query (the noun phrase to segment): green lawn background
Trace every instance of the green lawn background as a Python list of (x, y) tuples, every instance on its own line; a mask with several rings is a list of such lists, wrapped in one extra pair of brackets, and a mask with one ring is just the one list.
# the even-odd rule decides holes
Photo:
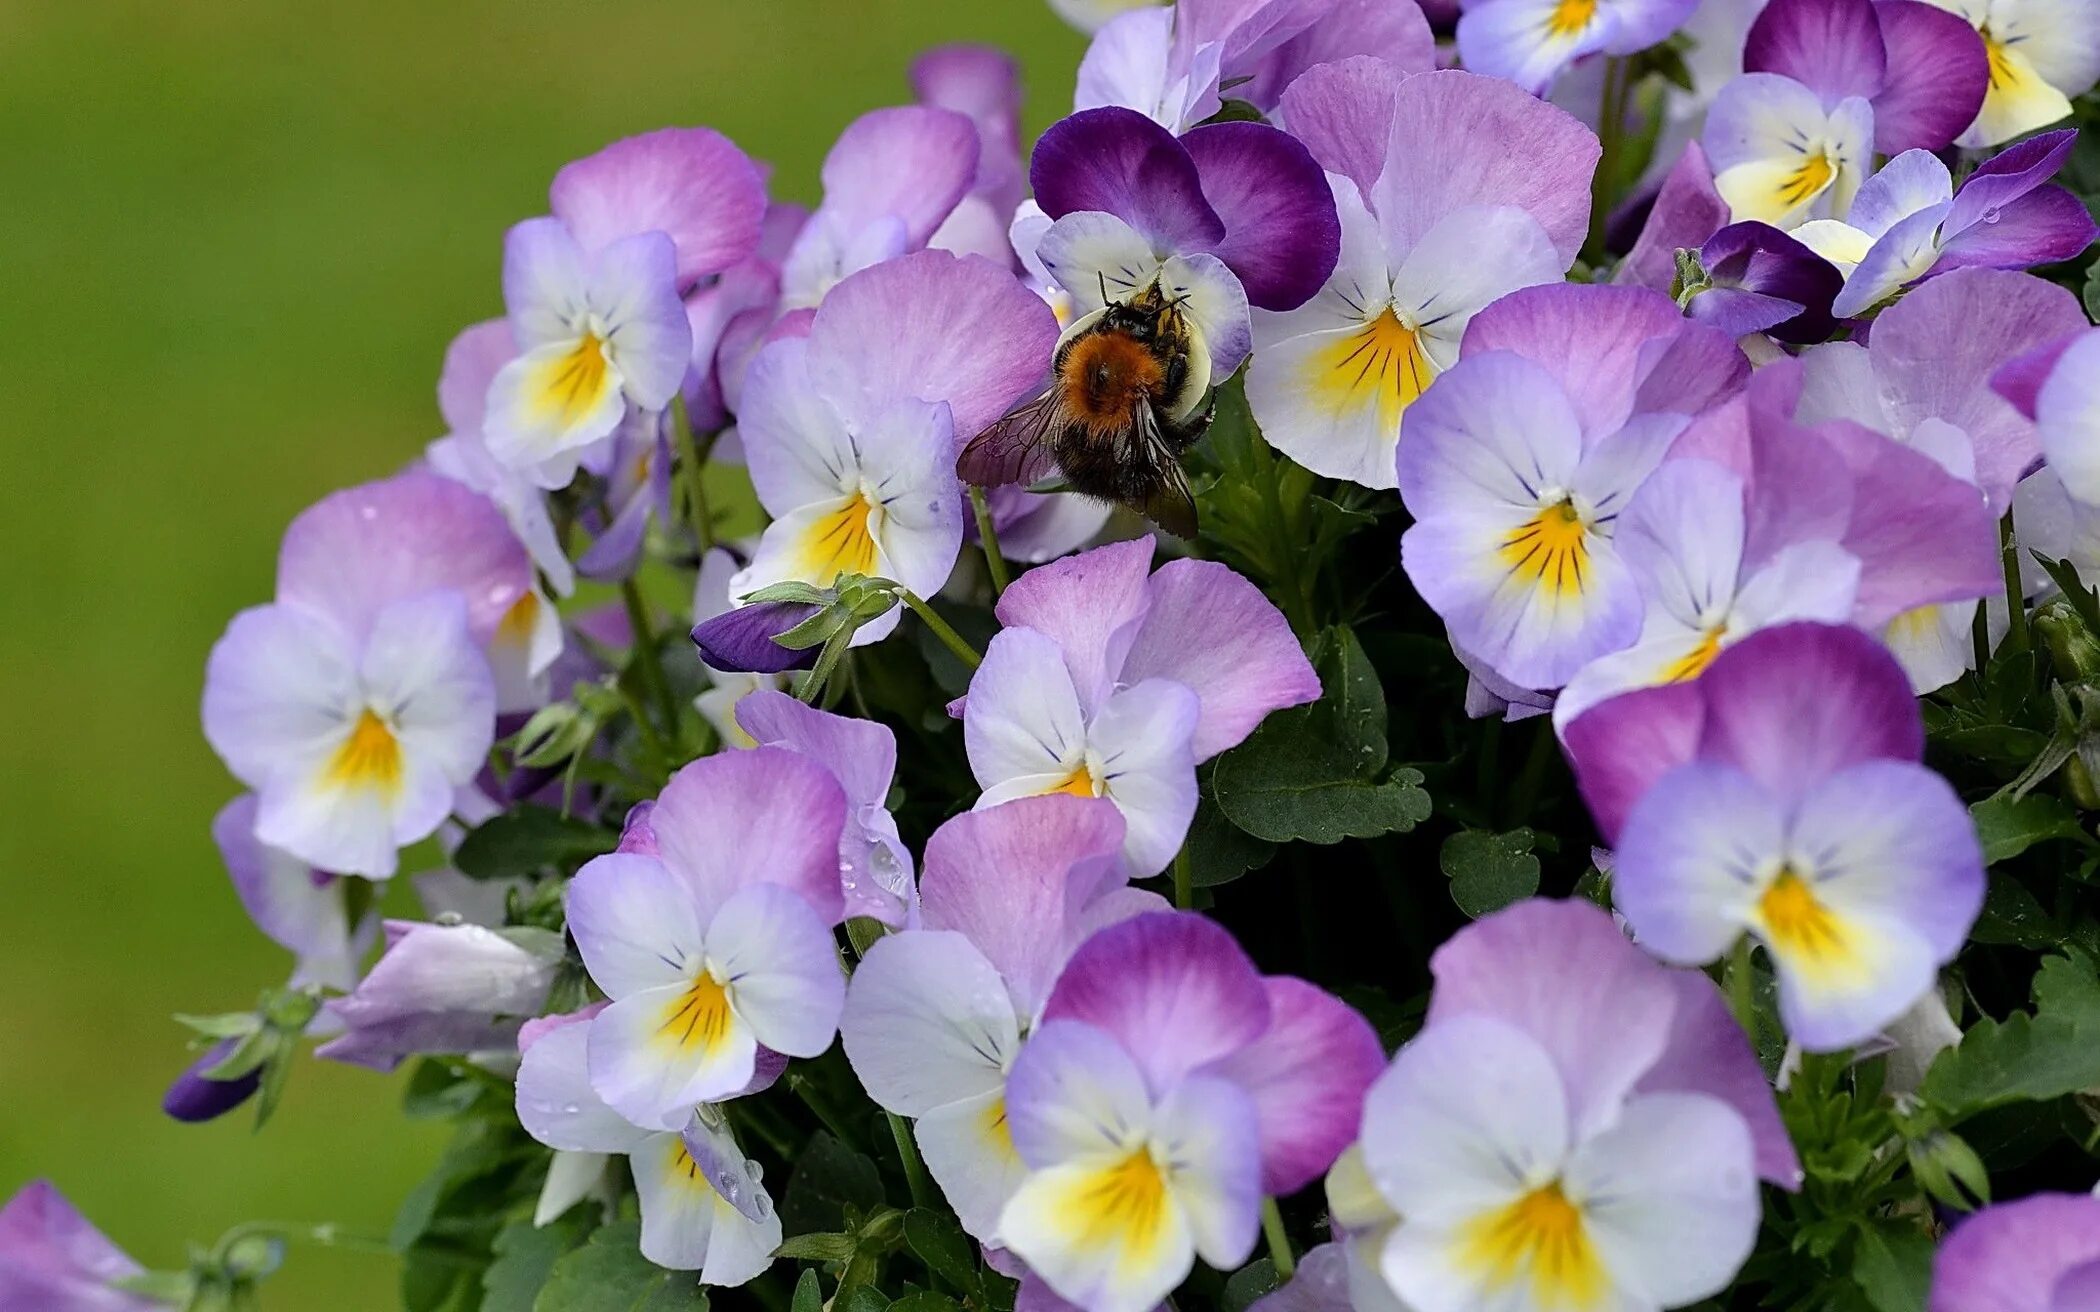
[[(204, 655), (231, 613), (268, 598), (282, 525), (324, 491), (391, 471), (439, 432), (432, 391), (444, 344), (464, 324), (501, 312), (497, 265), (504, 226), (542, 210), (555, 168), (617, 137), (665, 124), (711, 124), (775, 167), (775, 194), (812, 202), (821, 153), (853, 114), (908, 98), (904, 69), (914, 51), (943, 40), (994, 40), (1026, 65), (1032, 131), (1065, 109), (1081, 43), (1036, 0), (640, 0), (624, 3), (259, 0), (12, 0), (0, 10), (0, 673), (0, 1195), (48, 1175), (118, 1242), (150, 1266), (180, 1265), (185, 1247), (244, 1219), (330, 1220), (377, 1232), (437, 1150), (438, 1130), (400, 1118), (398, 1080), (302, 1061), (278, 1119), (258, 1138), (243, 1114), (203, 1128), (173, 1125), (156, 1110), (161, 1087), (187, 1059), (169, 1012), (238, 1009), (286, 971), (285, 957), (246, 924), (219, 865), (206, 826), (235, 787), (201, 740), (195, 715)], [(379, 1309), (394, 1304), (391, 1258), (306, 1247), (265, 1293), (271, 1309)]]

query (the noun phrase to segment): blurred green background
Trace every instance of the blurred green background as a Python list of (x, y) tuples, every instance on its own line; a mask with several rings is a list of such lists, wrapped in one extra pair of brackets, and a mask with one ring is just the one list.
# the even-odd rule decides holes
[[(1013, 50), (1027, 69), (1031, 133), (1065, 109), (1082, 42), (1036, 0), (636, 0), (626, 2), (182, 0), (173, 4), (12, 0), (0, 4), (0, 426), (6, 456), (0, 519), (0, 888), (0, 1196), (48, 1175), (123, 1247), (150, 1266), (180, 1266), (185, 1247), (242, 1220), (325, 1221), (382, 1233), (399, 1198), (434, 1160), (439, 1129), (398, 1115), (399, 1081), (304, 1061), (277, 1119), (258, 1138), (245, 1112), (205, 1127), (176, 1126), (157, 1111), (163, 1085), (189, 1059), (169, 1012), (238, 1010), (285, 974), (288, 959), (247, 924), (218, 863), (206, 826), (236, 787), (201, 741), (196, 710), (205, 653), (233, 611), (269, 597), (277, 538), (291, 515), (331, 488), (391, 472), (440, 431), (432, 392), (444, 344), (463, 325), (501, 312), (497, 265), (505, 225), (544, 210), (545, 185), (558, 166), (620, 136), (667, 124), (711, 124), (775, 167), (775, 194), (813, 202), (820, 158), (839, 129), (861, 110), (909, 99), (904, 70), (914, 52), (941, 41), (988, 40)], [(395, 1304), (391, 1257), (302, 1246), (264, 1293), (271, 1309), (379, 1309)]]

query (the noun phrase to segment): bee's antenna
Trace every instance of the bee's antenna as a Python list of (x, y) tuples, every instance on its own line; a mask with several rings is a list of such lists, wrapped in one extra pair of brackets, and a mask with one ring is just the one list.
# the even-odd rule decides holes
[(1097, 270), (1097, 279), (1099, 282), (1101, 298), (1104, 305), (1108, 304), (1110, 299), (1106, 288), (1105, 275), (1105, 271)]

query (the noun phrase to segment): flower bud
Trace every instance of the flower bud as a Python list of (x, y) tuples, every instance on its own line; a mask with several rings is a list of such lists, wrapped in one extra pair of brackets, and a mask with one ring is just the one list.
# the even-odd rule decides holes
[(203, 1074), (232, 1056), (240, 1041), (229, 1037), (205, 1052), (172, 1082), (163, 1098), (162, 1108), (167, 1115), (179, 1121), (199, 1123), (214, 1119), (244, 1104), (258, 1089), (263, 1071), (260, 1065), (233, 1079), (214, 1079)]

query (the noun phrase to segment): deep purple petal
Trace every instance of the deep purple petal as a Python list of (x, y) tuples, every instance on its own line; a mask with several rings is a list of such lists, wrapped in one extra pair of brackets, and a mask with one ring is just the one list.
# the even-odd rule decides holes
[(1614, 283), (1629, 283), (1667, 293), (1677, 277), (1673, 252), (1678, 248), (1696, 249), (1730, 220), (1730, 206), (1717, 193), (1704, 151), (1697, 141), (1691, 141), (1665, 178), (1638, 239), (1614, 276)]
[(819, 648), (793, 650), (782, 646), (773, 640), (818, 613), (820, 606), (805, 603), (767, 602), (738, 607), (697, 624), (690, 633), (704, 663), (724, 672), (777, 673), (813, 667)]
[(1699, 755), (1737, 766), (1780, 797), (1796, 796), (1846, 766), (1873, 759), (1920, 760), (1924, 738), (1918, 705), (1900, 665), (1882, 644), (1857, 628), (1798, 622), (1762, 630), (1725, 649), (1695, 684), (1707, 705)]
[(1772, 0), (1750, 26), (1743, 50), (1742, 71), (1782, 74), (1816, 91), (1827, 110), (1852, 96), (1873, 99), (1884, 87), (1888, 63), (1872, 0)]
[(163, 1113), (179, 1121), (194, 1123), (209, 1121), (237, 1108), (257, 1091), (262, 1075), (261, 1067), (229, 1080), (209, 1079), (204, 1072), (230, 1056), (238, 1045), (236, 1039), (225, 1039), (207, 1050), (171, 1083), (162, 1100)]
[(1641, 689), (1610, 698), (1579, 715), (1563, 731), (1563, 744), (1583, 796), (1607, 844), (1616, 845), (1622, 825), (1634, 804), (1658, 778), (1696, 755), (1705, 715), (1704, 701), (1695, 684), (1681, 683)]
[[(1969, 267), (2020, 269), (2070, 260), (2084, 253), (2100, 232), (2084, 202), (2063, 187), (2047, 184), (2014, 199), (1995, 212), (1981, 212), (1977, 222), (1947, 238), (1935, 270)], [(1955, 223), (1951, 215), (1947, 222), (1950, 231)]]
[(599, 250), (636, 233), (658, 230), (668, 234), (677, 248), (677, 277), (681, 287), (733, 265), (756, 250), (766, 206), (764, 177), (758, 166), (726, 137), (710, 128), (664, 128), (618, 141), (559, 170), (550, 189), (550, 207), (586, 251)]
[(1112, 106), (1078, 112), (1054, 124), (1035, 144), (1029, 175), (1037, 203), (1053, 220), (1073, 212), (1098, 211), (1116, 215), (1132, 225), (1159, 250), (1185, 252), (1208, 250), (1225, 237), (1225, 224), (1206, 198), (1196, 167), (1187, 150), (1166, 129), (1134, 110)]
[(1975, 28), (1958, 12), (1919, 0), (1876, 0), (1875, 9), (1887, 55), (1887, 80), (1873, 103), (1876, 151), (1891, 157), (1909, 149), (1943, 150), (1974, 121), (1988, 88), (1989, 72), (1985, 48)]
[(1991, 222), (1996, 213), (2043, 184), (2058, 172), (2068, 158), (2077, 138), (2077, 129), (2064, 129), (2036, 135), (2003, 151), (1981, 164), (1962, 184), (1947, 222), (1949, 232), (1965, 230), (1980, 222)]
[(1386, 1063), (1376, 1032), (1357, 1011), (1318, 987), (1293, 977), (1271, 976), (1265, 979), (1273, 1021), (1259, 1038), (1210, 1069), (1240, 1084), (1254, 1100), (1261, 1130), (1263, 1192), (1279, 1196), (1293, 1193), (1326, 1171), (1357, 1134), (1365, 1094)]
[(2100, 1258), (2100, 1199), (2088, 1194), (2042, 1193), (1985, 1208), (1958, 1225), (1942, 1243), (1934, 1261), (1930, 1312), (2075, 1312), (2075, 1307), (2052, 1299), (2058, 1281), (2068, 1272)]
[(1211, 249), (1240, 279), (1251, 305), (1276, 312), (1295, 309), (1317, 293), (1335, 267), (1340, 247), (1340, 225), (1333, 199), (1319, 164), (1299, 140), (1264, 123), (1230, 122), (1196, 127), (1181, 142), (1197, 168), (1203, 195), (1225, 226), (1223, 238)]
[(1157, 1098), (1192, 1070), (1228, 1056), (1258, 1038), (1271, 1024), (1271, 1007), (1264, 982), (1244, 952), (1225, 929), (1192, 912), (1159, 912), (1130, 919), (1096, 933), (1071, 957), (1044, 1007), (1044, 1020), (1066, 1019), (1088, 1023), (1114, 1036), (1138, 1063)]
[(1992, 389), (2007, 400), (2022, 415), (2031, 421), (2035, 418), (2038, 394), (2064, 352), (2086, 334), (2080, 330), (2044, 343), (2011, 359), (1992, 374), (1990, 382)]

